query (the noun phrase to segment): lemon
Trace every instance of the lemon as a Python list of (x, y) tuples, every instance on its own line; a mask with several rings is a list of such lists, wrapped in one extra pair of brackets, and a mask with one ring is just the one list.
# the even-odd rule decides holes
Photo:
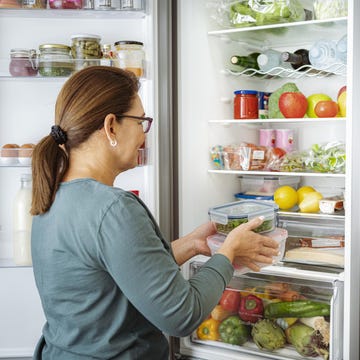
[(298, 200), (298, 196), (297, 191), (292, 187), (287, 185), (279, 187), (275, 190), (274, 195), (274, 199), (275, 203), (279, 206), (279, 208), (283, 210), (287, 210), (292, 208), (297, 204)]
[(307, 193), (312, 192), (316, 191), (313, 187), (309, 186), (302, 186), (297, 190), (298, 198), (298, 203), (301, 203)]
[(300, 212), (309, 213), (315, 213), (319, 211), (319, 202), (323, 197), (321, 193), (316, 191), (306, 193), (304, 198), (299, 204)]

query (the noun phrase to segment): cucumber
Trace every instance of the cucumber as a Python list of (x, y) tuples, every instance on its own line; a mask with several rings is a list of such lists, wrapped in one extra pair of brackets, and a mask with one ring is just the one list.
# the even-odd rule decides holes
[(294, 300), (296, 301), (278, 302), (274, 302), (266, 305), (264, 312), (264, 318), (273, 318), (294, 317), (299, 318), (303, 317), (326, 316), (330, 316), (330, 305), (324, 303), (307, 300)]

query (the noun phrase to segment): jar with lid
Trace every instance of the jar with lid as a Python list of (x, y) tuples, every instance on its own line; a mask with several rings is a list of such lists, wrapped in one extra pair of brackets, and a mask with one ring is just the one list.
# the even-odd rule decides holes
[(112, 45), (110, 44), (103, 44), (102, 47), (102, 57), (100, 63), (105, 66), (114, 66), (114, 55), (112, 49)]
[(73, 60), (70, 53), (71, 49), (69, 46), (61, 44), (42, 44), (39, 47), (40, 56), (39, 54), (39, 74), (43, 76), (57, 77), (58, 76), (69, 76), (74, 70), (74, 65)]
[(46, 8), (46, 0), (22, 0), (22, 8), (33, 8), (33, 9), (37, 8), (41, 9), (42, 8)]
[(83, 5), (83, 0), (62, 0), (62, 8), (65, 9), (82, 9)]
[(120, 9), (123, 10), (134, 10), (138, 11), (139, 10), (143, 10), (143, 1), (141, 0), (120, 0)]
[(116, 54), (118, 66), (123, 69), (133, 72), (136, 76), (141, 77), (144, 75), (144, 71), (145, 53), (143, 49), (143, 43), (136, 41), (117, 41), (114, 45), (116, 50)]
[(258, 92), (254, 90), (238, 90), (233, 93), (235, 94), (234, 101), (234, 119), (258, 119)]
[(112, 10), (112, 7), (111, 0), (94, 0), (94, 9), (97, 10)]
[(71, 35), (72, 44), (71, 47), (71, 53), (74, 60), (75, 58), (75, 69), (78, 70), (89, 66), (100, 65), (101, 53), (101, 47), (100, 43), (101, 37), (97, 35), (84, 34)]
[(9, 71), (12, 76), (20, 77), (21, 76), (36, 76), (38, 72), (37, 61), (37, 54), (35, 49), (22, 49), (16, 48), (18, 49), (11, 49), (10, 54), (10, 58), (11, 58), (9, 66)]
[(32, 194), (32, 180), (30, 174), (22, 174), (20, 180), (21, 185), (14, 199), (13, 212), (13, 247), (14, 261), (16, 265), (25, 266), (32, 266), (31, 251), (31, 239), (32, 217), (30, 213)]

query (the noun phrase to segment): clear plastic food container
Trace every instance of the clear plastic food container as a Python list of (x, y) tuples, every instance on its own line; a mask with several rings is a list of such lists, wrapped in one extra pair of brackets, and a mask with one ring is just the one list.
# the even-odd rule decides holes
[(215, 207), (209, 209), (209, 219), (215, 223), (218, 233), (227, 234), (237, 226), (247, 222), (253, 218), (261, 216), (264, 216), (264, 220), (261, 225), (254, 229), (255, 232), (268, 232), (274, 230), (276, 223), (276, 215), (279, 208), (274, 202), (267, 201), (248, 200), (238, 201)]
[[(276, 228), (272, 231), (265, 234), (275, 240), (279, 243), (279, 251), (278, 255), (273, 257), (273, 264), (277, 263), (282, 260), (283, 256), (284, 256), (286, 240), (288, 236), (288, 233), (286, 229)], [(215, 234), (207, 237), (207, 243), (211, 251), (212, 256), (213, 255), (218, 252), (219, 248), (220, 248), (225, 240), (226, 235), (220, 234)], [(234, 268), (238, 270), (237, 273), (245, 273), (251, 270), (244, 266), (239, 265), (235, 261)], [(270, 264), (258, 263), (260, 267), (268, 266)]]
[(300, 176), (258, 176), (244, 175), (240, 177), (241, 192), (244, 194), (253, 195), (273, 195), (276, 189), (281, 186), (288, 185), (293, 187), (297, 189), (300, 182)]

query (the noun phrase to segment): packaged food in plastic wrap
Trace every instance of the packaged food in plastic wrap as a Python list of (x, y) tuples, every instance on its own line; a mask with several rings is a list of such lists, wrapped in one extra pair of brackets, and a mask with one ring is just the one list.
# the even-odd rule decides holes
[(313, 144), (311, 148), (306, 151), (298, 152), (297, 151), (288, 153), (283, 158), (280, 167), (280, 171), (291, 172), (302, 171), (328, 173), (345, 173), (346, 153), (345, 144), (341, 142), (335, 141), (323, 144)]
[(348, 11), (347, 0), (316, 0), (313, 5), (314, 15), (315, 19), (325, 19), (343, 17), (347, 17)]
[(212, 16), (222, 27), (236, 27), (259, 26), (272, 24), (292, 22), (305, 20), (306, 16), (306, 12), (299, 0), (240, 0), (236, 1), (232, 0), (223, 0), (221, 1), (209, 1), (208, 6), (212, 11)]

